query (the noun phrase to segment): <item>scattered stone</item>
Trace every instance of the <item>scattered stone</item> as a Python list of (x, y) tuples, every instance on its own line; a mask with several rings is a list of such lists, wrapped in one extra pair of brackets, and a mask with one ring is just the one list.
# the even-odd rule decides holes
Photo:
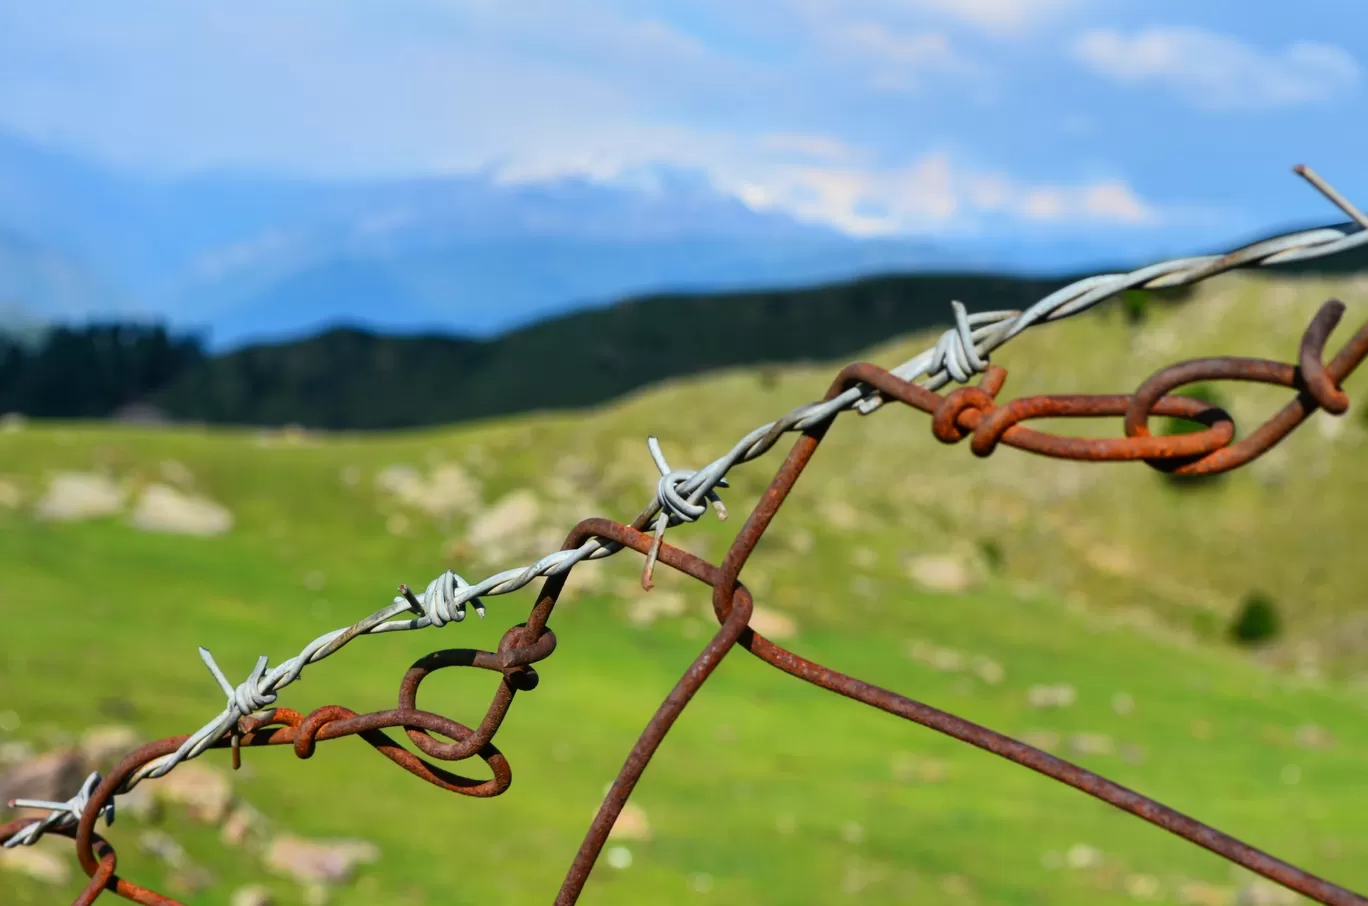
[(415, 508), (435, 517), (467, 513), (477, 509), (481, 502), (480, 483), (458, 464), (448, 463), (438, 466), (427, 479), (414, 467), (406, 465), (391, 465), (376, 475), (376, 485), (383, 492), (394, 498), (401, 504)]
[(100, 474), (71, 472), (58, 474), (52, 478), (46, 492), (36, 505), (35, 514), (39, 519), (47, 521), (75, 521), (99, 518), (115, 515), (122, 510), (126, 499), (125, 491), (111, 479)]
[(150, 484), (142, 491), (130, 519), (131, 526), (146, 531), (208, 537), (225, 533), (233, 527), (233, 516), (225, 507), (207, 498), (182, 492), (164, 484)]
[(790, 639), (798, 634), (798, 625), (792, 617), (778, 611), (758, 606), (754, 606), (749, 624), (752, 629), (769, 639), (776, 640)]
[(251, 844), (264, 844), (269, 822), (263, 814), (248, 803), (239, 802), (231, 809), (222, 826), (220, 836), (223, 843), (236, 847)]
[(25, 846), (21, 845), (6, 849), (0, 847), (0, 869), (22, 874), (41, 883), (55, 886), (67, 884), (72, 877), (72, 865), (52, 850), (38, 846)]
[(658, 619), (679, 616), (687, 610), (687, 602), (683, 595), (665, 590), (657, 589), (651, 592), (637, 595), (630, 599), (628, 606), (628, 619), (634, 625), (640, 627), (649, 626)]
[(629, 800), (618, 817), (609, 834), (610, 839), (637, 840), (649, 840), (653, 836), (644, 808)]
[(110, 417), (112, 421), (148, 426), (168, 424), (171, 420), (166, 412), (158, 407), (144, 402), (133, 402), (121, 406), (114, 410)]
[(1048, 752), (1057, 748), (1060, 744), (1060, 735), (1056, 732), (1044, 730), (1030, 730), (1022, 735), (1022, 741), (1035, 748)]
[(1334, 737), (1329, 731), (1319, 725), (1309, 724), (1298, 728), (1293, 736), (1297, 745), (1309, 749), (1327, 749), (1334, 746)]
[(911, 558), (907, 565), (907, 573), (912, 580), (927, 590), (949, 593), (962, 593), (971, 589), (977, 584), (969, 565), (962, 557), (947, 555), (922, 555)]
[(852, 564), (858, 568), (865, 569), (872, 569), (878, 564), (878, 554), (873, 549), (866, 547), (857, 547), (851, 553)]
[(819, 505), (819, 512), (822, 518), (835, 528), (843, 530), (851, 530), (859, 526), (861, 519), (861, 513), (855, 507), (845, 500), (840, 498), (829, 498), (822, 501)]
[(962, 875), (948, 875), (941, 879), (941, 889), (948, 895), (958, 902), (969, 902), (973, 896), (973, 890), (970, 884)]
[(89, 770), (105, 772), (116, 766), (119, 761), (140, 744), (140, 735), (130, 727), (120, 725), (92, 727), (82, 734), (80, 748)]
[(1179, 886), (1176, 891), (1176, 897), (1179, 903), (1185, 906), (1230, 906), (1234, 898), (1234, 892), (1230, 889), (1202, 882), (1188, 882)]
[(379, 850), (374, 844), (360, 841), (318, 841), (287, 834), (275, 838), (269, 846), (263, 860), (266, 867), (279, 874), (290, 877), (304, 884), (328, 883), (333, 884), (343, 883), (351, 878), (357, 865), (376, 861), (379, 857)]
[(1065, 854), (1065, 864), (1070, 868), (1076, 870), (1085, 870), (1097, 867), (1102, 862), (1102, 853), (1094, 847), (1080, 843), (1072, 846)]
[(901, 783), (914, 783), (935, 784), (943, 781), (948, 773), (948, 767), (945, 762), (934, 758), (898, 753), (893, 756), (891, 765), (894, 778)]
[(849, 583), (849, 589), (852, 594), (862, 597), (871, 599), (877, 597), (878, 593), (878, 586), (876, 582), (868, 576), (862, 575), (857, 575), (852, 577)]
[(275, 899), (269, 890), (261, 885), (252, 885), (238, 889), (230, 896), (230, 906), (275, 906)]
[(964, 668), (965, 657), (959, 652), (953, 649), (941, 647), (922, 640), (912, 640), (907, 647), (907, 654), (914, 660), (941, 672), (956, 672)]
[(142, 833), (139, 837), (139, 846), (141, 850), (169, 866), (173, 868), (184, 868), (190, 863), (186, 852), (179, 842), (165, 832), (158, 830), (149, 830)]
[(202, 866), (192, 864), (177, 870), (167, 876), (167, 886), (169, 891), (183, 897), (189, 898), (203, 892), (214, 885), (215, 879), (212, 873)]
[(1027, 701), (1029, 706), (1034, 709), (1062, 709), (1072, 706), (1077, 700), (1076, 690), (1071, 684), (1065, 683), (1050, 685), (1033, 685), (1027, 692)]
[(450, 513), (461, 513), (473, 511), (481, 505), (481, 487), (479, 482), (456, 463), (447, 463), (439, 466), (430, 474), (422, 508), (433, 515), (444, 515)]
[(152, 793), (168, 803), (184, 806), (191, 820), (216, 825), (223, 821), (232, 802), (232, 787), (229, 775), (218, 769), (196, 762), (188, 762), (180, 765), (174, 770), (160, 778), (145, 782), (153, 785)]
[(1084, 756), (1097, 755), (1109, 755), (1115, 752), (1115, 744), (1111, 738), (1103, 734), (1086, 732), (1072, 735), (1068, 741), (1068, 749), (1075, 754)]
[(624, 870), (630, 867), (633, 861), (631, 851), (623, 846), (610, 847), (606, 854), (606, 861), (609, 866), (615, 869)]
[(1239, 906), (1296, 906), (1302, 899), (1286, 888), (1263, 879), (1257, 879), (1235, 893), (1235, 903)]
[(999, 685), (1005, 678), (1005, 670), (999, 663), (981, 655), (973, 657), (973, 669), (982, 681), (990, 685)]
[(0, 767), (6, 767), (33, 758), (36, 753), (31, 743), (21, 740), (0, 742)]
[(0, 813), (9, 800), (18, 798), (54, 801), (65, 801), (78, 792), (88, 773), (83, 757), (79, 751), (73, 748), (51, 752), (20, 762), (0, 776)]
[(175, 460), (166, 460), (160, 463), (159, 470), (163, 480), (171, 484), (187, 488), (193, 485), (195, 478), (185, 465)]
[(1130, 552), (1122, 548), (1112, 546), (1099, 545), (1088, 548), (1085, 552), (1085, 557), (1090, 565), (1102, 572), (1118, 576), (1130, 576), (1135, 574), (1138, 568)]
[(467, 542), (476, 547), (503, 544), (527, 532), (537, 524), (540, 514), (540, 503), (531, 491), (524, 489), (509, 493), (488, 509), (473, 517), (467, 531)]
[(795, 528), (790, 530), (787, 536), (788, 546), (796, 553), (802, 555), (809, 553), (813, 549), (815, 542), (812, 533), (802, 528)]
[(1128, 875), (1124, 882), (1124, 887), (1128, 895), (1134, 899), (1148, 900), (1155, 899), (1159, 896), (1161, 889), (1159, 880), (1151, 875), (1140, 874), (1136, 875)]
[(161, 816), (162, 810), (161, 803), (146, 783), (141, 783), (125, 794), (120, 794), (117, 799), (117, 809), (119, 815), (129, 815), (141, 822), (148, 823), (158, 820)]

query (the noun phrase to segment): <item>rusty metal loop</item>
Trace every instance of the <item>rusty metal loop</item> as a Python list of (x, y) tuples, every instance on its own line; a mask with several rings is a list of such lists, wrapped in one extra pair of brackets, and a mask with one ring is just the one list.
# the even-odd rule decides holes
[(985, 413), (966, 413), (975, 425), (970, 450), (979, 457), (990, 456), (1002, 440), (1020, 449), (1055, 458), (1107, 462), (1163, 459), (1203, 455), (1222, 448), (1233, 439), (1235, 427), (1231, 416), (1220, 408), (1189, 397), (1163, 397), (1154, 405), (1155, 414), (1181, 418), (1204, 424), (1205, 430), (1188, 434), (1158, 437), (1114, 438), (1090, 438), (1061, 436), (1019, 427), (1021, 421), (1044, 418), (1113, 417), (1125, 415), (1131, 404), (1131, 397), (1122, 395), (1052, 395), (1021, 398)]
[[(511, 770), (505, 756), (487, 739), (475, 746), (472, 755), (478, 755), (491, 769), (493, 777), (482, 781), (451, 773), (406, 750), (382, 731), (389, 728), (422, 729), (460, 741), (476, 736), (468, 727), (436, 714), (406, 707), (362, 715), (339, 706), (324, 706), (306, 716), (286, 708), (275, 708), (265, 716), (244, 718), (239, 744), (243, 748), (289, 744), (301, 759), (311, 758), (318, 741), (357, 735), (390, 760), (421, 779), (444, 790), (478, 798), (488, 798), (502, 794), (511, 784)], [(100, 784), (90, 798), (94, 806), (83, 812), (74, 834), (78, 858), (91, 881), (80, 903), (90, 904), (104, 889), (144, 906), (184, 906), (177, 901), (116, 875), (110, 856), (95, 853), (96, 847), (108, 847), (93, 830), (95, 819), (118, 787), (139, 768), (176, 750), (187, 737), (174, 737), (145, 745), (127, 756)], [(230, 739), (218, 741), (212, 748), (228, 748)]]
[[(961, 416), (966, 416), (965, 421), (971, 425), (979, 421), (983, 413), (992, 411), (996, 405), (993, 396), (978, 387), (962, 387), (946, 396), (933, 414), (932, 423), (933, 435), (943, 443), (952, 444), (962, 440), (973, 428), (960, 427)], [(971, 409), (978, 413), (978, 418), (967, 418)]]
[[(1244, 465), (1275, 446), (1320, 406), (1315, 393), (1324, 394), (1326, 401), (1337, 406), (1338, 384), (1368, 356), (1368, 323), (1364, 324), (1326, 369), (1314, 364), (1310, 367), (1311, 383), (1320, 388), (1314, 393), (1304, 378), (1307, 369), (1268, 360), (1230, 357), (1201, 359), (1176, 365), (1157, 372), (1138, 389), (1126, 414), (1125, 427), (1128, 437), (1148, 437), (1147, 417), (1155, 400), (1174, 388), (1199, 381), (1232, 380), (1263, 383), (1301, 390), (1296, 397), (1251, 434), (1237, 442), (1192, 461), (1165, 462), (1149, 461), (1150, 466), (1179, 475), (1214, 475)], [(1305, 332), (1298, 352), (1303, 363), (1319, 363), (1329, 333), (1343, 312), (1343, 304), (1333, 299), (1323, 305)]]
[[(88, 882), (78, 896), (73, 902), (73, 906), (90, 906), (103, 891), (115, 872), (117, 865), (117, 855), (111, 844), (98, 834), (92, 834), (92, 841), (98, 860), (98, 866), (95, 872), (89, 876)], [(0, 825), (0, 845), (27, 827), (32, 820), (20, 818)], [(53, 827), (49, 832), (75, 839), (76, 830), (72, 827)]]
[(1299, 351), (1300, 376), (1304, 385), (1316, 400), (1319, 406), (1332, 414), (1339, 415), (1347, 411), (1349, 404), (1348, 396), (1329, 375), (1323, 362), (1324, 349), (1329, 336), (1344, 314), (1345, 305), (1338, 300), (1328, 300), (1305, 332)]

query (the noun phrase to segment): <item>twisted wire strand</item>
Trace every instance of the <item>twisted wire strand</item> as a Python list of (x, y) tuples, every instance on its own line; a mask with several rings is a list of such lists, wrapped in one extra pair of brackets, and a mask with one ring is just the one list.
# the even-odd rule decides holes
[[(1129, 289), (1160, 289), (1192, 284), (1230, 270), (1310, 260), (1368, 246), (1368, 224), (1352, 223), (1282, 234), (1246, 245), (1226, 254), (1173, 259), (1121, 274), (1103, 274), (1079, 280), (1050, 294), (1024, 311), (1006, 310), (970, 314), (959, 300), (951, 302), (954, 323), (932, 347), (893, 369), (891, 373), (907, 382), (925, 378), (925, 388), (935, 390), (952, 380), (963, 384), (988, 368), (990, 353), (1032, 326), (1074, 316)], [(296, 655), (267, 672), (268, 657), (262, 655), (246, 681), (234, 687), (204, 647), (201, 656), (228, 699), (222, 712), (189, 737), (176, 751), (144, 765), (122, 782), (116, 795), (126, 793), (144, 779), (160, 777), (235, 732), (240, 720), (275, 703), (279, 691), (299, 678), (305, 667), (332, 655), (359, 636), (436, 627), (464, 620), (470, 602), (482, 618), (486, 610), (479, 598), (516, 592), (537, 579), (562, 574), (584, 561), (603, 559), (623, 549), (619, 543), (590, 539), (576, 549), (553, 551), (529, 566), (502, 571), (473, 585), (449, 570), (431, 582), (419, 598), (404, 588), (394, 602), (353, 625), (321, 635)], [(714, 489), (725, 486), (728, 471), (765, 454), (787, 433), (806, 431), (849, 409), (870, 415), (885, 402), (879, 394), (857, 386), (828, 401), (803, 405), (750, 432), (719, 458), (699, 470), (670, 470), (654, 437), (647, 444), (661, 476), (654, 497), (633, 524), (641, 529), (654, 524), (657, 545), (667, 527), (697, 520), (707, 512), (700, 500), (709, 499), (723, 519), (726, 511)], [(40, 803), (29, 807), (50, 808), (52, 813), (25, 828), (14, 840), (28, 844), (82, 812), (86, 802), (79, 794), (67, 803)], [(1296, 171), (1353, 216), (1362, 217), (1309, 170)], [(642, 584), (650, 589), (650, 560)], [(105, 816), (113, 820), (113, 798)]]
[[(3, 848), (13, 848), (20, 845), (34, 845), (48, 830), (74, 828), (79, 823), (80, 817), (85, 811), (94, 792), (103, 779), (101, 773), (95, 772), (88, 776), (77, 793), (64, 803), (44, 800), (20, 799), (11, 800), (9, 805), (14, 808), (47, 809), (49, 814), (26, 826), (3, 843)], [(115, 821), (115, 804), (112, 799), (100, 810), (108, 826)]]

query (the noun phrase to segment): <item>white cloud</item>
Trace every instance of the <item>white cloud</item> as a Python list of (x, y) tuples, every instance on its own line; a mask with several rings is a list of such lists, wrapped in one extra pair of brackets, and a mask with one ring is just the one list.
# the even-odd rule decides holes
[(951, 21), (1000, 36), (1019, 34), (1043, 23), (1072, 7), (1079, 6), (1082, 0), (777, 0), (813, 25), (829, 24), (834, 21), (870, 20), (906, 26), (929, 20)]
[(1266, 52), (1224, 35), (1188, 27), (1154, 27), (1128, 37), (1112, 30), (1100, 29), (1084, 33), (1073, 45), (1074, 56), (1093, 70), (1122, 82), (1163, 84), (1197, 106), (1207, 109), (1254, 109), (1331, 101), (1355, 87), (1362, 77), (1359, 65), (1347, 51), (1332, 45), (1302, 41), (1293, 43), (1276, 53)]
[(906, 67), (927, 68), (943, 68), (953, 66), (957, 60), (944, 33), (920, 32), (900, 33), (882, 24), (871, 22), (857, 22), (845, 27), (840, 36), (842, 41), (865, 56)]
[[(929, 153), (902, 166), (885, 169), (773, 163), (730, 189), (745, 202), (759, 208), (779, 209), (805, 220), (827, 224), (857, 236), (884, 236), (939, 230), (971, 231), (983, 217), (1007, 217), (1029, 222), (1084, 223), (1136, 226), (1157, 223), (1159, 214), (1122, 181), (1110, 180), (1081, 185), (1022, 185), (1000, 173), (985, 173), (955, 167), (946, 153)], [(725, 178), (718, 183), (728, 188)]]
[(778, 133), (764, 136), (762, 142), (765, 147), (778, 152), (791, 152), (802, 156), (830, 161), (844, 160), (852, 157), (856, 154), (848, 145), (836, 138), (824, 135), (800, 133)]
[(914, 4), (925, 9), (950, 15), (965, 22), (991, 31), (1002, 32), (1012, 32), (1021, 30), (1073, 5), (1073, 0), (914, 0)]
[(923, 74), (934, 72), (970, 74), (978, 71), (953, 50), (949, 38), (941, 32), (903, 31), (877, 22), (857, 21), (835, 30), (828, 37), (846, 56), (870, 67), (872, 71), (871, 87), (881, 91), (912, 92), (921, 87)]

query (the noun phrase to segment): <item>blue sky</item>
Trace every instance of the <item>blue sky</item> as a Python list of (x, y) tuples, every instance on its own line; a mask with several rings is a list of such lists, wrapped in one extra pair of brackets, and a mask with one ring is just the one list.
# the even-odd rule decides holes
[(1360, 0), (1188, 0), (699, 0), (689, 3), (612, 0), (488, 0), (370, 3), (324, 0), (184, 4), (167, 2), (46, 4), (9, 0), (0, 7), (0, 129), (61, 144), (119, 166), (165, 175), (226, 167), (336, 177), (487, 171), (508, 182), (579, 173), (607, 180), (648, 180), (654, 164), (691, 169), (745, 202), (860, 235), (970, 236), (987, 231), (1245, 238), (1269, 228), (1344, 219), (1289, 172), (1293, 163), (1308, 162), (1360, 204), (1367, 204), (1368, 24)]

